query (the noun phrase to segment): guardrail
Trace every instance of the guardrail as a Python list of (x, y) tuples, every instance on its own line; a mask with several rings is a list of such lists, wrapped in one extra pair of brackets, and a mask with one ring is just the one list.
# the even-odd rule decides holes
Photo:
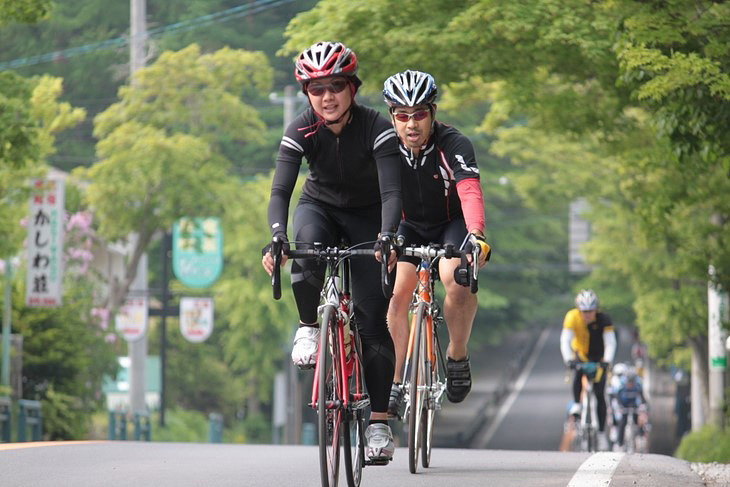
[(0, 442), (6, 442), (6, 443), (11, 441), (11, 421), (12, 417), (11, 410), (12, 404), (10, 398), (6, 397), (0, 397)]
[[(42, 437), (42, 422), (41, 405), (40, 401), (30, 400), (24, 400), (18, 400), (19, 415), (18, 420), (17, 442), (34, 441), (40, 441)], [(30, 431), (30, 440), (26, 440), (29, 429)]]
[[(129, 414), (125, 411), (117, 410), (112, 410), (108, 412), (108, 439), (126, 441), (128, 437)], [(151, 441), (151, 422), (149, 412), (143, 411), (138, 411), (131, 415), (133, 427), (133, 434), (132, 439), (136, 441)]]

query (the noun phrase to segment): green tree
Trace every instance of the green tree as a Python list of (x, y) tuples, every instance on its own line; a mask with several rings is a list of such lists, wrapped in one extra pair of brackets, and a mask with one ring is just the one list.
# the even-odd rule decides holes
[(136, 274), (137, 263), (156, 232), (169, 230), (174, 221), (184, 216), (220, 214), (223, 200), (219, 196), (232, 164), (225, 152), (226, 143), (242, 145), (258, 140), (263, 126), (255, 110), (242, 101), (242, 94), (269, 89), (271, 73), (262, 54), (224, 48), (211, 54), (201, 54), (198, 46), (192, 45), (181, 51), (163, 53), (156, 63), (139, 71), (132, 85), (120, 88), (120, 100), (95, 118), (95, 135), (100, 139), (96, 149), (100, 161), (88, 169), (79, 168), (75, 174), (89, 181), (85, 199), (97, 216), (100, 236), (109, 240), (124, 238), (133, 233), (137, 235), (122, 284), (112, 287), (107, 306), (112, 311), (120, 304)]
[(33, 23), (37, 22), (47, 15), (51, 5), (51, 0), (0, 0), (0, 26), (10, 21), (14, 21), (28, 23)]
[(55, 151), (55, 138), (58, 133), (79, 123), (86, 116), (82, 109), (72, 107), (67, 103), (58, 101), (62, 94), (62, 84), (60, 79), (46, 76), (27, 80), (11, 72), (2, 72), (0, 76), (0, 117), (4, 117), (4, 123), (0, 120), (0, 146), (4, 147), (3, 156), (0, 160), (0, 229), (4, 237), (0, 243), (0, 255), (7, 256), (16, 254), (20, 249), (26, 230), (19, 224), (27, 212), (27, 205), (29, 194), (28, 180), (33, 177), (41, 177), (47, 169), (41, 162)]
[(270, 240), (264, 202), (268, 201), (273, 173), (266, 176), (258, 176), (244, 183), (242, 187), (230, 187), (227, 194), (224, 218), (226, 269), (219, 282), (215, 285), (217, 305), (227, 320), (221, 335), (221, 342), (226, 360), (233, 373), (241, 377), (247, 401), (247, 414), (255, 416), (260, 410), (260, 402), (270, 403), (274, 375), (288, 359), (290, 336), (296, 327), (297, 315), (286, 272), (282, 272), (282, 298), (278, 302), (273, 299), (270, 279), (262, 267), (260, 261), (261, 250)]
[(706, 343), (706, 296), (707, 266), (711, 261), (718, 270), (717, 281), (730, 290), (728, 179), (728, 119), (730, 115), (728, 6), (721, 2), (643, 2), (627, 0), (597, 2), (534, 0), (527, 2), (488, 1), (442, 2), (430, 1), (402, 5), (393, 0), (358, 3), (324, 0), (311, 10), (298, 15), (288, 26), (284, 52), (291, 53), (323, 38), (337, 38), (356, 47), (367, 89), (376, 90), (384, 77), (407, 66), (432, 72), (459, 103), (479, 94), (491, 102), (480, 129), (495, 136), (494, 153), (512, 161), (515, 189), (531, 207), (540, 208), (584, 196), (591, 203), (594, 240), (587, 249), (598, 270), (586, 282), (614, 284), (608, 295), (627, 301), (603, 304), (633, 309), (638, 323), (654, 354), (662, 356), (690, 344), (705, 364), (700, 344)]

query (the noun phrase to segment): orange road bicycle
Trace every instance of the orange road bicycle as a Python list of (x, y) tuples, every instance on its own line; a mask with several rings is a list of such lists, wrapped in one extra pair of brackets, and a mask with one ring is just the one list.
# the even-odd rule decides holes
[[(434, 423), (436, 411), (440, 409), (446, 387), (445, 376), (445, 358), (442, 351), (437, 331), (444, 321), (439, 303), (434, 296), (434, 284), (438, 277), (438, 261), (442, 258), (461, 258), (464, 263), (468, 252), (455, 249), (452, 245), (441, 246), (434, 244), (423, 246), (410, 246), (402, 248), (403, 255), (422, 258), (417, 268), (418, 284), (411, 307), (412, 317), (407, 353), (405, 358), (402, 383), (405, 391), (405, 412), (403, 417), (408, 423), (409, 471), (416, 474), (420, 452), (421, 465), (425, 468), (429, 467), (431, 454)], [(478, 270), (477, 261), (479, 249), (478, 245), (474, 245), (471, 253), (473, 265), (466, 265), (457, 269), (467, 278), (472, 293), (476, 293), (478, 288), (477, 274)]]
[[(318, 437), (321, 483), (322, 487), (337, 487), (339, 478), (340, 448), (341, 443), (344, 451), (345, 476), (349, 487), (358, 487), (361, 483), (363, 466), (376, 464), (365, 459), (365, 411), (370, 401), (365, 387), (361, 345), (350, 296), (350, 257), (374, 257), (373, 242), (367, 242), (350, 248), (326, 247), (315, 243), (313, 249), (301, 249), (285, 251), (290, 258), (303, 259), (316, 259), (327, 264), (325, 283), (322, 292), (322, 303), (317, 310), (321, 318), (319, 351), (316, 361), (310, 406), (318, 412)], [(281, 296), (280, 267), (283, 243), (275, 238), (272, 242), (271, 253), (274, 259), (274, 270), (272, 277), (274, 298), (278, 300)], [(387, 261), (383, 259), (381, 274), (384, 295), (390, 296), (392, 284), (387, 271)], [(381, 240), (384, 256), (389, 254), (388, 242)], [(356, 249), (367, 244), (371, 249)]]

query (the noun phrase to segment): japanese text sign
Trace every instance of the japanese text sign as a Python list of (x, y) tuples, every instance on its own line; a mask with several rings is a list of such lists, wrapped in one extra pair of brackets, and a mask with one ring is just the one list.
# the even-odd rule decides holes
[(59, 179), (33, 179), (31, 197), (29, 206), (30, 212), (28, 223), (26, 297), (26, 305), (33, 307), (53, 307), (61, 305), (62, 297), (64, 228), (64, 182)]

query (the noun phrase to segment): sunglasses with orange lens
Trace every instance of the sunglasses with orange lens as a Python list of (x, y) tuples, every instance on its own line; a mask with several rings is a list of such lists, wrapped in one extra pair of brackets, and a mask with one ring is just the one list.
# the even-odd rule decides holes
[(393, 113), (393, 117), (400, 122), (408, 122), (412, 117), (416, 121), (421, 121), (428, 117), (430, 113), (429, 110), (419, 110), (413, 113), (407, 113), (399, 112)]
[(331, 93), (336, 94), (342, 92), (348, 85), (348, 81), (342, 78), (336, 78), (327, 83), (317, 82), (311, 82), (307, 87), (307, 91), (310, 95), (317, 96), (322, 96), (327, 90)]

